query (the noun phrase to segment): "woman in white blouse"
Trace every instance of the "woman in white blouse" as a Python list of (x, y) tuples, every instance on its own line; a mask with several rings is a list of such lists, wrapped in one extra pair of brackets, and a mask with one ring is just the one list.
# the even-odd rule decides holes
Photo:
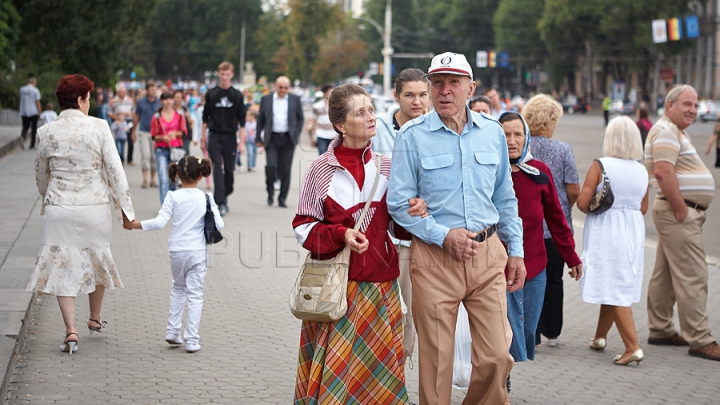
[(90, 332), (105, 332), (106, 323), (100, 318), (105, 288), (123, 287), (110, 250), (113, 207), (118, 221), (125, 217), (132, 222), (134, 215), (127, 180), (107, 121), (88, 116), (90, 94), (94, 83), (81, 74), (64, 76), (56, 88), (56, 96), (62, 111), (56, 120), (38, 130), (38, 148), (35, 160), (37, 186), (43, 202), (41, 213), (45, 217), (41, 248), (27, 290), (31, 292), (56, 295), (66, 328), (66, 337), (61, 347), (62, 351), (71, 353), (77, 350), (78, 340), (75, 312), (75, 296), (89, 293), (90, 315), (87, 325)]

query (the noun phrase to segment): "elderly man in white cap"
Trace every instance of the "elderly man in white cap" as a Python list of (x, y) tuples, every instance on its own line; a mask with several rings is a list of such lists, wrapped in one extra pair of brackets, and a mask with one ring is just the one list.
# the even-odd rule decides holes
[[(459, 304), (463, 303), (468, 313), (472, 339), (472, 375), (464, 403), (493, 405), (509, 403), (506, 380), (514, 362), (509, 352), (512, 335), (507, 319), (506, 289), (513, 292), (523, 287), (526, 273), (523, 261), (522, 226), (512, 185), (510, 164), (503, 129), (497, 121), (488, 116), (471, 112), (465, 105), (476, 89), (472, 69), (463, 54), (444, 53), (433, 57), (428, 73), (433, 111), (406, 124), (397, 135), (387, 200), (389, 210), (395, 221), (416, 236), (411, 248), (410, 272), (413, 288), (412, 308), (419, 339), (420, 401), (423, 405), (449, 404), (451, 400), (454, 343), (453, 339)], [(421, 197), (427, 202), (429, 215), (423, 218), (407, 215), (410, 197)]]

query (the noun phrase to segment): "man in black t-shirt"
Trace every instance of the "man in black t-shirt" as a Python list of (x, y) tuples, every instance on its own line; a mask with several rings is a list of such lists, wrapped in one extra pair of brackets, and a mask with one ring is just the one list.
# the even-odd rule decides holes
[(214, 198), (220, 213), (223, 217), (228, 211), (227, 196), (233, 192), (234, 182), (234, 167), (238, 150), (243, 153), (245, 142), (244, 124), (246, 112), (242, 93), (233, 87), (231, 82), (234, 72), (234, 66), (228, 62), (222, 62), (218, 68), (219, 85), (206, 93), (202, 121), (201, 149), (208, 150), (213, 166)]

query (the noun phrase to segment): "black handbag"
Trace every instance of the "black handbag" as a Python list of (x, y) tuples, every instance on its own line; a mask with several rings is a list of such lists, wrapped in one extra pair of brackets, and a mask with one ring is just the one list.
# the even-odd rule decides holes
[(610, 180), (606, 173), (606, 172), (602, 163), (599, 159), (594, 159), (600, 166), (603, 176), (603, 184), (601, 190), (593, 196), (588, 208), (588, 212), (598, 215), (610, 209), (614, 201), (614, 196), (610, 184)]
[(208, 244), (215, 244), (223, 240), (223, 236), (217, 228), (215, 222), (213, 213), (211, 209), (210, 199), (208, 194), (205, 194), (206, 198), (206, 208), (205, 219), (204, 232), (207, 245)]

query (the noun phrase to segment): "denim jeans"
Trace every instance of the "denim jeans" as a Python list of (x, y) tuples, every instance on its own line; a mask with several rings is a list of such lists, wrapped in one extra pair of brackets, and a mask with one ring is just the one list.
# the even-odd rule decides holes
[(319, 138), (319, 136), (316, 140), (316, 144), (318, 148), (318, 152), (320, 156), (321, 155), (325, 153), (333, 139)]
[(526, 281), (522, 289), (513, 293), (507, 293), (507, 315), (513, 334), (510, 353), (516, 362), (521, 362), (529, 360), (534, 360), (535, 350), (535, 334), (542, 309), (546, 285), (546, 272), (544, 269), (538, 276)]
[(115, 141), (117, 149), (118, 150), (121, 162), (124, 163), (124, 153), (126, 141), (126, 139), (116, 139)]
[(170, 190), (175, 191), (175, 183), (170, 181), (168, 173), (168, 167), (170, 160), (170, 148), (155, 148), (155, 160), (159, 185), (159, 195), (161, 204), (163, 204), (167, 193)]
[(256, 165), (257, 147), (255, 143), (253, 142), (246, 142), (247, 157), (248, 165), (248, 169), (254, 169)]

